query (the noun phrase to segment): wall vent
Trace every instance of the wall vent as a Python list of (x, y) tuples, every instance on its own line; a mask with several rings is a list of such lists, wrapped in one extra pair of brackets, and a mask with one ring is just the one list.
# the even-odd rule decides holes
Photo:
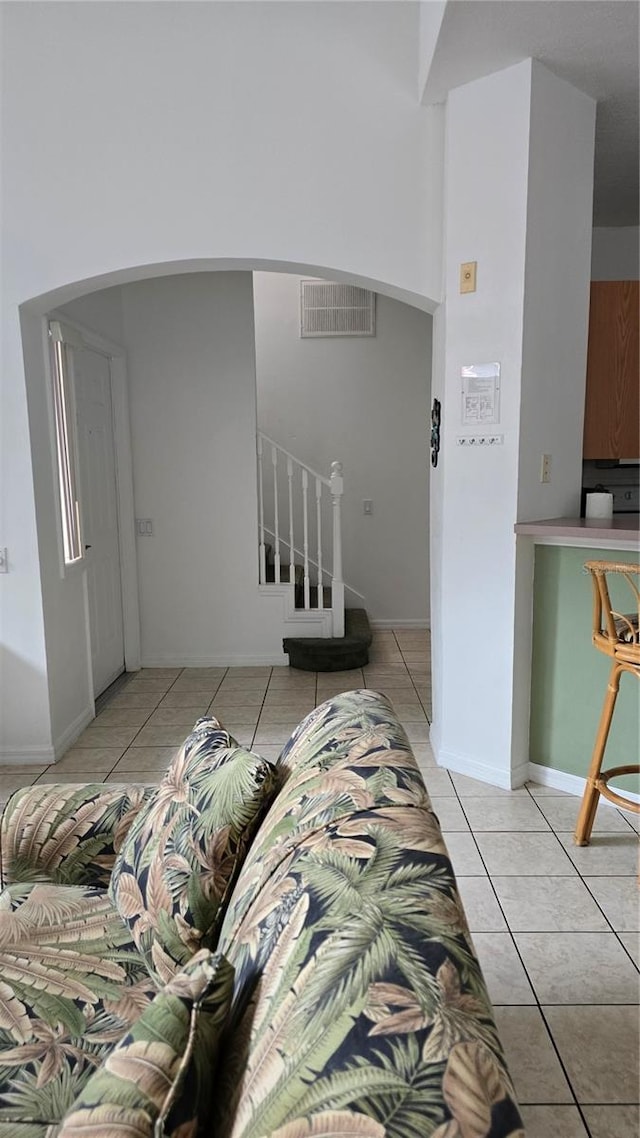
[(375, 336), (375, 293), (350, 284), (313, 280), (302, 280), (300, 296), (300, 334), (302, 338), (348, 336)]

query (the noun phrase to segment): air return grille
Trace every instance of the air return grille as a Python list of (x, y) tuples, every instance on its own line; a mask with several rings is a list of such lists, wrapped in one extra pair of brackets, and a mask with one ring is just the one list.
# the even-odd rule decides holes
[(302, 280), (301, 285), (300, 303), (301, 313), (301, 337), (375, 336), (375, 294), (359, 287), (347, 284), (313, 280)]

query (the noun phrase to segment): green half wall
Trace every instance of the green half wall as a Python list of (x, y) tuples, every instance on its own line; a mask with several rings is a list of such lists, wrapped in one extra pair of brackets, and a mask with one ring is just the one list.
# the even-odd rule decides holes
[[(592, 646), (591, 639), (592, 611), (592, 588), (590, 575), (583, 567), (587, 560), (614, 560), (637, 563), (637, 555), (631, 552), (540, 545), (536, 547), (535, 558), (530, 755), (531, 762), (583, 777), (587, 774), (610, 669), (610, 660)], [(640, 762), (640, 684), (634, 675), (623, 674), (603, 766), (608, 767)], [(612, 604), (621, 604), (623, 613), (633, 611), (633, 603), (627, 584), (618, 582), (618, 591), (611, 590)], [(638, 778), (624, 778), (617, 785), (639, 792)]]

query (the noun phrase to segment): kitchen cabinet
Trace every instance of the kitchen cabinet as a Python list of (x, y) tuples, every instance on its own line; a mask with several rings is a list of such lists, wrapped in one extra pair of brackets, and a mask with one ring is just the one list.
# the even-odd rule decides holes
[(639, 339), (638, 330), (639, 281), (593, 281), (591, 285), (583, 456), (587, 459), (640, 459)]

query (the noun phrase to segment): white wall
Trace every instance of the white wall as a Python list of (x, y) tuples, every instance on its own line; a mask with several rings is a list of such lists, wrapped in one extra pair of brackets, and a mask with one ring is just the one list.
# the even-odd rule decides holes
[[(43, 610), (43, 577), (58, 572), (56, 538), (48, 519), (52, 505), (50, 449), (31, 466), (35, 440), (49, 448), (44, 368), (33, 328), (26, 374), (18, 307), (32, 301), (25, 322), (89, 290), (147, 275), (198, 268), (309, 267), (380, 283), (429, 307), (440, 297), (442, 112), (416, 104), (418, 6), (390, 3), (111, 4), (38, 3), (3, 5), (2, 416), (2, 545), (8, 546), (10, 571), (0, 582), (3, 696), (1, 748), (9, 755), (51, 747), (51, 719), (61, 728), (76, 702), (77, 675), (55, 681), (54, 708), (51, 712)], [(79, 618), (76, 583), (62, 581), (57, 596)]]
[[(531, 624), (531, 584), (526, 563), (516, 566), (515, 522), (530, 510), (535, 517), (559, 515), (577, 504), (581, 478), (580, 453), (585, 374), (594, 103), (530, 60), (452, 91), (447, 106), (445, 313), (438, 316), (438, 336), (442, 338), (442, 362), (433, 380), (434, 394), (443, 397), (445, 461), (432, 476), (432, 517), (441, 519), (441, 533), (433, 526), (432, 561), (438, 595), (433, 597), (435, 687), (433, 742), (439, 762), (503, 786), (520, 783), (527, 773), (526, 734), (528, 646), (523, 633)], [(504, 435), (504, 445), (481, 451), (456, 446), (456, 436), (475, 432), (462, 424), (460, 410), (460, 368), (464, 363), (501, 362), (501, 421), (487, 430)], [(458, 288), (460, 262), (478, 260), (477, 292), (460, 296)], [(554, 454), (550, 486), (539, 484), (539, 457), (543, 450)]]
[(640, 275), (640, 227), (595, 227), (593, 231), (591, 273), (591, 280), (637, 280)]
[[(333, 460), (343, 461), (346, 493), (343, 500), (344, 580), (363, 594), (370, 619), (394, 623), (428, 621), (428, 532), (429, 408), (431, 364), (431, 317), (414, 308), (381, 295), (376, 298), (376, 337), (301, 339), (299, 333), (300, 276), (256, 272), (254, 280), (258, 425), (269, 437), (326, 476)], [(363, 499), (373, 500), (373, 515), (363, 515)]]

